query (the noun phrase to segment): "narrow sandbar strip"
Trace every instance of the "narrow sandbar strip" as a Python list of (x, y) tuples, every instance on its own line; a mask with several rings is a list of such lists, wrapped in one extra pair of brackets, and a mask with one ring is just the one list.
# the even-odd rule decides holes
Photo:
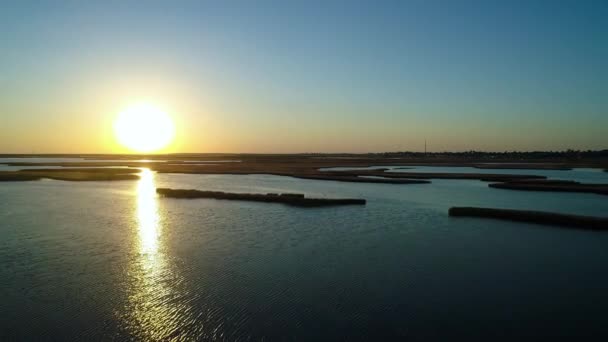
[(190, 189), (181, 189), (157, 188), (156, 192), (163, 197), (191, 199), (198, 198), (203, 198), (225, 200), (253, 201), (260, 202), (281, 203), (294, 206), (307, 207), (333, 206), (338, 205), (366, 205), (366, 199), (351, 199), (347, 198), (339, 199), (315, 198), (307, 198), (302, 194), (293, 194), (289, 193), (277, 194), (270, 193), (266, 194), (236, 193), (232, 193), (217, 191), (206, 191)]
[(570, 227), (582, 229), (601, 230), (608, 230), (608, 218), (563, 214), (550, 212), (491, 208), (469, 207), (453, 207), (449, 209), (449, 216), (462, 216), (487, 218), (514, 221), (541, 224), (548, 225)]

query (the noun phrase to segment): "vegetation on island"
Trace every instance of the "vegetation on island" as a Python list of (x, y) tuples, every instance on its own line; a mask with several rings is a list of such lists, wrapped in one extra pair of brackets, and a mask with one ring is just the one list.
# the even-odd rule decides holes
[(259, 194), (245, 193), (235, 193), (216, 191), (206, 191), (190, 189), (181, 189), (157, 188), (155, 192), (164, 197), (193, 199), (196, 198), (203, 198), (225, 200), (233, 200), (278, 203), (295, 206), (306, 207), (316, 207), (342, 205), (366, 205), (366, 199), (356, 199), (344, 198), (340, 199), (318, 198), (308, 198), (302, 194), (284, 193), (280, 194), (276, 193)]
[(597, 194), (608, 195), (608, 184), (598, 184), (582, 183), (574, 181), (567, 181), (553, 180), (541, 181), (525, 180), (523, 181), (512, 181), (501, 183), (492, 183), (487, 186), (494, 188), (516, 190), (539, 191), (566, 192), (594, 193)]
[(600, 230), (608, 230), (608, 217), (596, 217), (576, 215), (564, 214), (550, 212), (506, 209), (470, 207), (451, 207), (448, 212), (450, 216), (462, 216), (488, 218), (505, 220), (541, 224), (559, 226), (571, 227), (583, 229)]

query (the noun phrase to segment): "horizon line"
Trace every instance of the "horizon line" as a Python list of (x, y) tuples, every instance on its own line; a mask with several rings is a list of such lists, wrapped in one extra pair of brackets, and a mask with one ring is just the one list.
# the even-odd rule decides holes
[(585, 150), (579, 149), (551, 150), (514, 150), (496, 151), (474, 150), (444, 151), (410, 151), (406, 150), (400, 151), (360, 152), (182, 152), (160, 153), (106, 153), (102, 152), (88, 153), (62, 153), (58, 152), (38, 153), (0, 153), (0, 158), (7, 156), (57, 156), (66, 155), (81, 156), (104, 155), (137, 156), (154, 156), (187, 155), (364, 155), (387, 154), (462, 154), (470, 153), (493, 154), (525, 153), (529, 154), (540, 153), (557, 153), (561, 154), (574, 153), (608, 153), (608, 148), (602, 149), (589, 149)]

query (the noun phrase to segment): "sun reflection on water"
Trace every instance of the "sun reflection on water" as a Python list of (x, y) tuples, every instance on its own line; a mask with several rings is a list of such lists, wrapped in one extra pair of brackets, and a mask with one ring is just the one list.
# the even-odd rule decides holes
[(162, 222), (158, 207), (154, 175), (150, 169), (142, 169), (136, 191), (136, 217), (137, 227), (134, 248), (134, 255), (129, 272), (130, 283), (128, 296), (129, 300), (129, 308), (125, 319), (125, 323), (131, 334), (142, 340), (154, 341), (179, 338), (181, 322), (188, 317), (189, 308), (173, 304), (180, 296), (180, 292), (176, 287), (182, 280), (179, 274), (175, 271), (168, 260), (162, 245)]
[(137, 187), (137, 214), (139, 234), (140, 244), (140, 252), (143, 254), (154, 254), (158, 252), (158, 243), (160, 232), (160, 226), (157, 202), (155, 190), (154, 175), (150, 169), (142, 169), (140, 176), (140, 180)]

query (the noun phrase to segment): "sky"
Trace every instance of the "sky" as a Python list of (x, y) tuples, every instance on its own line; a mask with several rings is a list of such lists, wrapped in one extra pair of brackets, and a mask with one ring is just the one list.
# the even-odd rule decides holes
[(422, 151), (426, 139), (429, 151), (487, 151), (587, 149), (608, 149), (608, 1), (193, 1), (56, 1), (3, 1), (0, 5), (0, 153), (97, 153), (128, 152), (117, 144), (112, 127), (118, 113), (133, 102), (149, 101), (169, 113), (176, 125), (176, 140), (162, 152), (228, 152), (265, 153)]

